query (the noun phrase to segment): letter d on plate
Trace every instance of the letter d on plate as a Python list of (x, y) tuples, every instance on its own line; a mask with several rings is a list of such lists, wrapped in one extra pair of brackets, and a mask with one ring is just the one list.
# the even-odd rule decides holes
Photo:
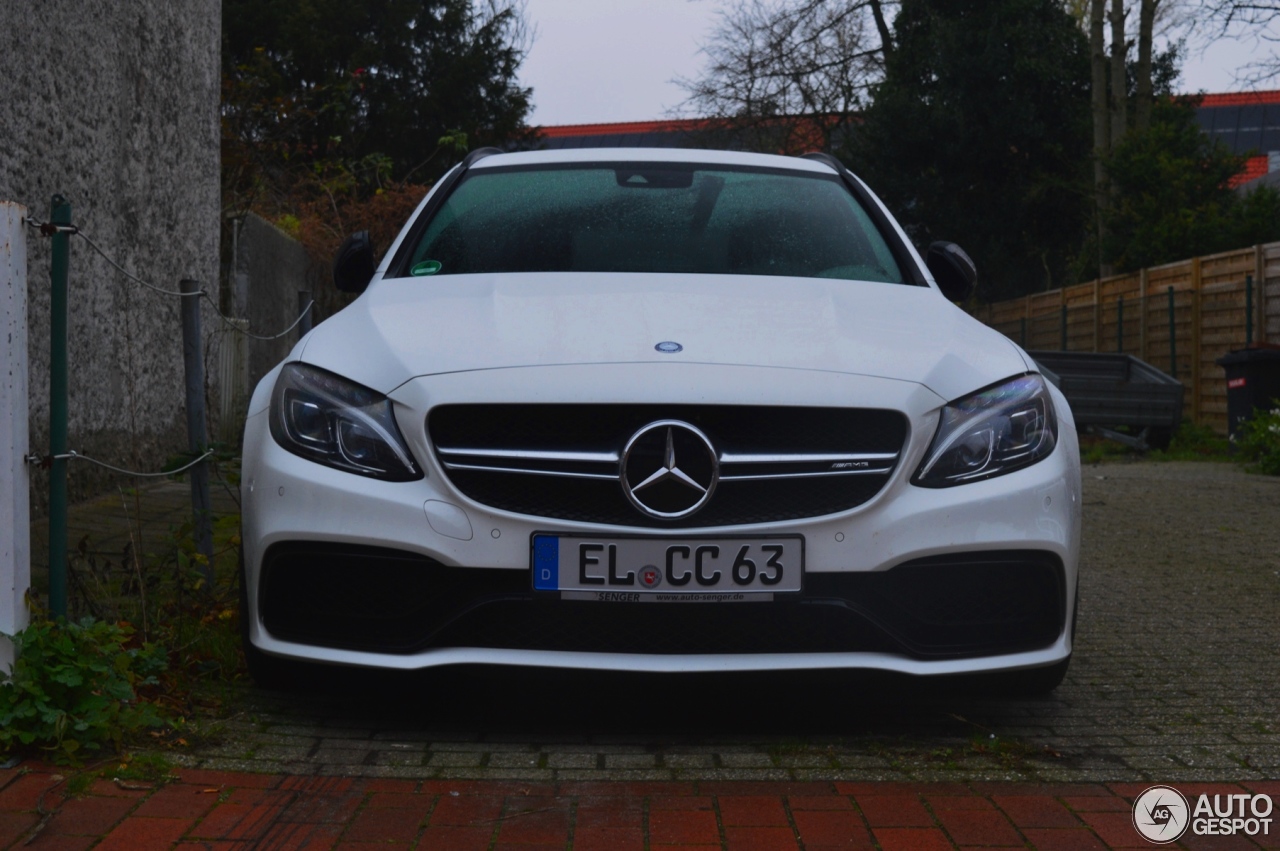
[(559, 566), (559, 538), (550, 536), (536, 536), (534, 540), (534, 590), (558, 590), (559, 586), (558, 570)]

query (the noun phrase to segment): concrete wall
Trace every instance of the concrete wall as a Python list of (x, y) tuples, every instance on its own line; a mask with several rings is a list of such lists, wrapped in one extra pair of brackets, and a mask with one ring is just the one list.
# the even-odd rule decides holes
[[(299, 316), (298, 291), (312, 292), (313, 264), (302, 244), (254, 213), (248, 213), (233, 223), (233, 264), (229, 278), (233, 316), (248, 318), (251, 331), (260, 336), (276, 335), (291, 325)], [(261, 378), (286, 356), (299, 339), (297, 329), (275, 340), (248, 339), (248, 386), (251, 391)]]
[[(73, 222), (132, 273), (173, 290), (184, 276), (199, 279), (216, 293), (219, 267), (219, 100), (220, 0), (157, 3), (152, 0), (54, 0), (46, 3), (0, 2), (0, 139), (0, 199), (26, 204), (34, 218), (48, 219), (50, 196), (61, 192), (72, 204)], [(172, 453), (185, 448), (180, 320), (177, 299), (143, 290), (113, 270), (79, 238), (72, 238), (69, 288), (70, 448), (128, 468), (154, 470)], [(49, 240), (33, 236), (29, 244), (31, 441), (37, 452), (48, 449)], [(119, 480), (81, 461), (69, 465), (72, 500), (112, 487)], [(33, 510), (44, 510), (48, 480), (39, 471), (33, 478)], [(203, 328), (211, 336), (218, 320), (206, 309)]]

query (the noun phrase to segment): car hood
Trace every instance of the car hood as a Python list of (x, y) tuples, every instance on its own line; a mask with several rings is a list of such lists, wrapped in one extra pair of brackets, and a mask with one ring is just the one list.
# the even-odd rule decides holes
[[(380, 280), (351, 305), (315, 328), (303, 347), (302, 360), (386, 393), (413, 377), (454, 372), (549, 365), (672, 362), (773, 367), (857, 374), (921, 383), (945, 399), (955, 398), (1028, 368), (1010, 341), (965, 314), (930, 287), (806, 278), (620, 273), (523, 273)], [(666, 341), (678, 342), (684, 349), (677, 354), (661, 354), (654, 345)]]

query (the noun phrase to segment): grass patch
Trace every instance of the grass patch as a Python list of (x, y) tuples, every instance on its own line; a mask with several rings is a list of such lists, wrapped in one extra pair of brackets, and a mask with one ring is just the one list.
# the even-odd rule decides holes
[[(1276, 400), (1276, 407), (1269, 410), (1255, 410), (1254, 414), (1240, 425), (1239, 434), (1232, 438), (1223, 437), (1206, 426), (1198, 426), (1185, 419), (1175, 433), (1167, 449), (1152, 451), (1145, 457), (1158, 461), (1213, 461), (1243, 463), (1248, 471), (1280, 476), (1280, 400)], [(1123, 457), (1122, 447), (1112, 441), (1102, 441), (1111, 446), (1093, 445), (1099, 438), (1090, 438), (1090, 443), (1086, 449), (1086, 438), (1081, 438), (1082, 460), (1099, 461)]]
[(767, 753), (772, 759), (808, 753), (816, 749), (807, 742), (799, 739), (785, 739), (768, 744)]
[(1096, 464), (1105, 462), (1137, 459), (1143, 457), (1142, 453), (1116, 441), (1097, 435), (1081, 433), (1079, 439), (1079, 444), (1082, 464)]
[[(1078, 438), (1082, 463), (1089, 464), (1143, 459), (1157, 461), (1209, 461), (1232, 462), (1240, 460), (1231, 441), (1219, 435), (1207, 426), (1198, 426), (1184, 419), (1173, 435), (1167, 448), (1142, 451), (1097, 434), (1082, 432)], [(1123, 433), (1132, 433), (1136, 436), (1141, 430), (1117, 428)]]
[(67, 796), (72, 797), (81, 797), (87, 794), (95, 781), (101, 778), (101, 771), (83, 771), (71, 775), (65, 782), (64, 789)]
[(63, 786), (69, 797), (81, 797), (88, 794), (94, 783), (100, 780), (108, 780), (125, 789), (136, 789), (151, 788), (167, 784), (177, 779), (172, 773), (173, 765), (162, 753), (146, 753), (133, 756), (126, 754), (119, 761), (109, 760), (105, 766), (100, 762), (89, 768), (70, 775)]
[(125, 757), (111, 772), (112, 778), (117, 780), (156, 784), (169, 781), (172, 777), (173, 764), (163, 753), (149, 752)]
[(1020, 739), (1001, 736), (986, 732), (976, 732), (966, 738), (953, 739), (947, 744), (927, 744), (923, 741), (901, 738), (894, 743), (874, 742), (867, 747), (870, 753), (889, 762), (890, 767), (909, 772), (914, 768), (938, 768), (957, 771), (994, 766), (1006, 771), (1026, 772), (1033, 767), (1028, 763), (1061, 760), (1063, 755), (1046, 746), (1041, 749)]
[(971, 738), (969, 750), (972, 754), (995, 762), (1003, 768), (1010, 769), (1021, 768), (1027, 759), (1038, 752), (1033, 746), (1020, 740), (988, 734), (987, 736), (976, 735)]
[(1152, 460), (1169, 461), (1231, 461), (1238, 460), (1233, 456), (1230, 440), (1219, 435), (1207, 426), (1198, 426), (1185, 419), (1174, 434), (1167, 450), (1150, 452), (1149, 456)]

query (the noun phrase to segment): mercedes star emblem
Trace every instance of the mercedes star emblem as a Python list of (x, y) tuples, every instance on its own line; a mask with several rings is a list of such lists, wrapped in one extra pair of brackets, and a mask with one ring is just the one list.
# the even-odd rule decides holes
[(677, 420), (660, 420), (644, 426), (631, 437), (624, 450), (622, 458), (621, 482), (625, 495), (638, 510), (652, 517), (671, 520), (690, 516), (704, 506), (711, 497), (719, 478), (719, 464), (716, 452), (707, 436), (693, 425)]

